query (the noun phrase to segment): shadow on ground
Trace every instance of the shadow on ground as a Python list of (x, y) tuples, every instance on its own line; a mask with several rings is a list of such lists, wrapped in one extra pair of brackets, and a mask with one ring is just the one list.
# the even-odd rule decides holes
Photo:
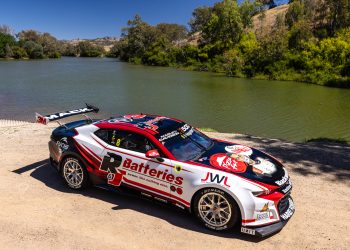
[(122, 209), (129, 209), (155, 217), (159, 218), (166, 221), (175, 226), (201, 233), (219, 237), (237, 239), (256, 243), (262, 240), (248, 235), (244, 235), (237, 232), (232, 231), (220, 233), (214, 231), (208, 230), (198, 223), (194, 217), (190, 214), (174, 207), (156, 203), (152, 201), (142, 199), (138, 197), (123, 195), (109, 191), (96, 188), (91, 188), (81, 191), (75, 191), (67, 187), (55, 169), (50, 165), (49, 160), (43, 160), (12, 171), (18, 174), (24, 173), (28, 171), (32, 171), (30, 176), (44, 183), (48, 187), (61, 192), (68, 193), (78, 193), (82, 195), (104, 201), (109, 203), (113, 206), (110, 208), (116, 212)]
[(291, 169), (295, 172), (305, 176), (312, 175), (329, 175), (333, 181), (342, 181), (350, 183), (350, 147), (345, 145), (333, 143), (324, 142), (295, 143), (291, 143), (278, 140), (266, 139), (245, 135), (235, 135), (233, 136), (228, 136), (231, 141), (241, 140), (249, 142), (253, 146), (270, 154), (279, 159)]

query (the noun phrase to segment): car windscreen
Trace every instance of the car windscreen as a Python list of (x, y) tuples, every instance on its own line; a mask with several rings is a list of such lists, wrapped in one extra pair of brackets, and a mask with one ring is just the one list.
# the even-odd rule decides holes
[(213, 143), (211, 139), (198, 131), (190, 127), (186, 132), (182, 133), (181, 130), (177, 133), (173, 133), (173, 136), (162, 141), (163, 145), (172, 153), (177, 160), (186, 161), (190, 160), (194, 160), (198, 158), (207, 150), (211, 147)]

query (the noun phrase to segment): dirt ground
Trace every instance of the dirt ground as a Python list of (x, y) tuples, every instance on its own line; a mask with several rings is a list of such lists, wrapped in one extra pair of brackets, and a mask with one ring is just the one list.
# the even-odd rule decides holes
[(0, 235), (1, 249), (156, 249), (350, 249), (350, 148), (334, 144), (310, 143), (306, 144), (292, 143), (235, 134), (208, 133), (209, 135), (256, 147), (264, 150), (280, 159), (284, 163), (290, 174), (294, 185), (292, 194), (296, 207), (296, 213), (282, 231), (268, 238), (260, 240), (233, 232), (221, 234), (207, 230), (201, 226), (187, 213), (137, 198), (122, 196), (106, 191), (94, 188), (81, 192), (74, 192), (64, 186), (59, 176), (48, 163), (48, 150), (47, 143), (54, 124), (49, 126), (7, 121), (0, 121), (0, 158), (1, 162), (0, 173)]

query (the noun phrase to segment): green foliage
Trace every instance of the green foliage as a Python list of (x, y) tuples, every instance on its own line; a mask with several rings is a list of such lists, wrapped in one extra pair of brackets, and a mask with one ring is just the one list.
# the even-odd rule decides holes
[(17, 46), (13, 46), (12, 49), (13, 54), (13, 58), (18, 59), (27, 58), (28, 56), (25, 49), (21, 47)]
[(192, 13), (192, 17), (190, 21), (189, 20), (189, 24), (191, 28), (191, 32), (193, 33), (197, 32), (201, 32), (209, 21), (211, 17), (212, 12), (212, 8), (204, 6), (203, 7), (199, 7), (195, 9)]
[[(350, 87), (350, 8), (348, 0), (297, 0), (291, 1), (287, 13), (278, 13), (274, 26), (269, 30), (257, 30), (257, 37), (252, 31), (252, 16), (259, 14), (258, 21), (269, 17), (265, 9), (274, 6), (274, 1), (264, 0), (255, 1), (251, 0), (246, 0), (238, 4), (237, 0), (224, 0), (216, 3), (211, 7), (199, 7), (194, 10), (189, 24), (191, 28), (191, 35), (186, 43), (187, 31), (183, 26), (172, 24), (160, 24), (152, 26), (143, 21), (137, 14), (134, 19), (129, 21), (127, 27), (123, 29), (122, 39), (112, 48), (110, 55), (133, 63), (158, 66), (177, 66), (193, 70), (219, 72), (223, 72), (230, 76), (284, 80), (293, 80), (338, 87)], [(193, 37), (198, 37), (193, 44)]]
[[(61, 56), (62, 46), (58, 40), (50, 34), (46, 32), (45, 33), (41, 33), (34, 30), (25, 30), (18, 33), (17, 36), (19, 40), (17, 45), (25, 49), (25, 50), (30, 59), (53, 58), (60, 58)], [(21, 55), (23, 51), (16, 49), (18, 53), (17, 53), (15, 58), (17, 58)]]
[(169, 47), (169, 43), (167, 39), (163, 38), (151, 45), (149, 49), (144, 53), (142, 59), (142, 63), (146, 65), (159, 66), (169, 66), (171, 62), (171, 58), (170, 58), (168, 49)]
[(118, 43), (116, 43), (108, 52), (106, 55), (108, 57), (114, 58), (118, 58), (120, 55), (120, 44)]
[(185, 39), (187, 37), (187, 33), (188, 33), (187, 29), (184, 25), (172, 24), (164, 23), (160, 23), (155, 26), (156, 31), (159, 35), (163, 37), (169, 41), (174, 42)]
[(5, 58), (9, 58), (13, 57), (13, 52), (9, 44), (6, 44), (5, 49)]
[(205, 132), (218, 132), (218, 131), (212, 128), (200, 127), (202, 128), (199, 128), (200, 131)]
[(86, 41), (85, 41), (78, 43), (78, 49), (80, 57), (98, 57), (103, 55), (104, 54), (104, 50), (102, 46), (95, 45), (90, 42)]
[(24, 44), (23, 48), (25, 49), (27, 54), (28, 54), (29, 58), (34, 59), (40, 59), (44, 57), (43, 51), (43, 47), (39, 44), (33, 41), (26, 41)]
[(78, 56), (79, 52), (78, 46), (71, 44), (65, 44), (62, 50), (62, 55), (65, 56), (75, 57)]
[(287, 12), (285, 18), (286, 25), (290, 28), (296, 23), (305, 18), (305, 9), (304, 4), (302, 1), (296, 0), (298, 1), (294, 1), (291, 3), (290, 4)]
[(2, 33), (0, 33), (0, 58), (3, 57), (7, 57), (9, 52), (8, 50), (9, 46), (11, 46), (15, 44), (15, 38), (12, 36), (8, 34)]

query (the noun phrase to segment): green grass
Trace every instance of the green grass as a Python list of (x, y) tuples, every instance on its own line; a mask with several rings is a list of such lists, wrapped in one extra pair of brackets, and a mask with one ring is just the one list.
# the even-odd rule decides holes
[(201, 127), (201, 128), (198, 129), (204, 132), (220, 132), (212, 128)]

